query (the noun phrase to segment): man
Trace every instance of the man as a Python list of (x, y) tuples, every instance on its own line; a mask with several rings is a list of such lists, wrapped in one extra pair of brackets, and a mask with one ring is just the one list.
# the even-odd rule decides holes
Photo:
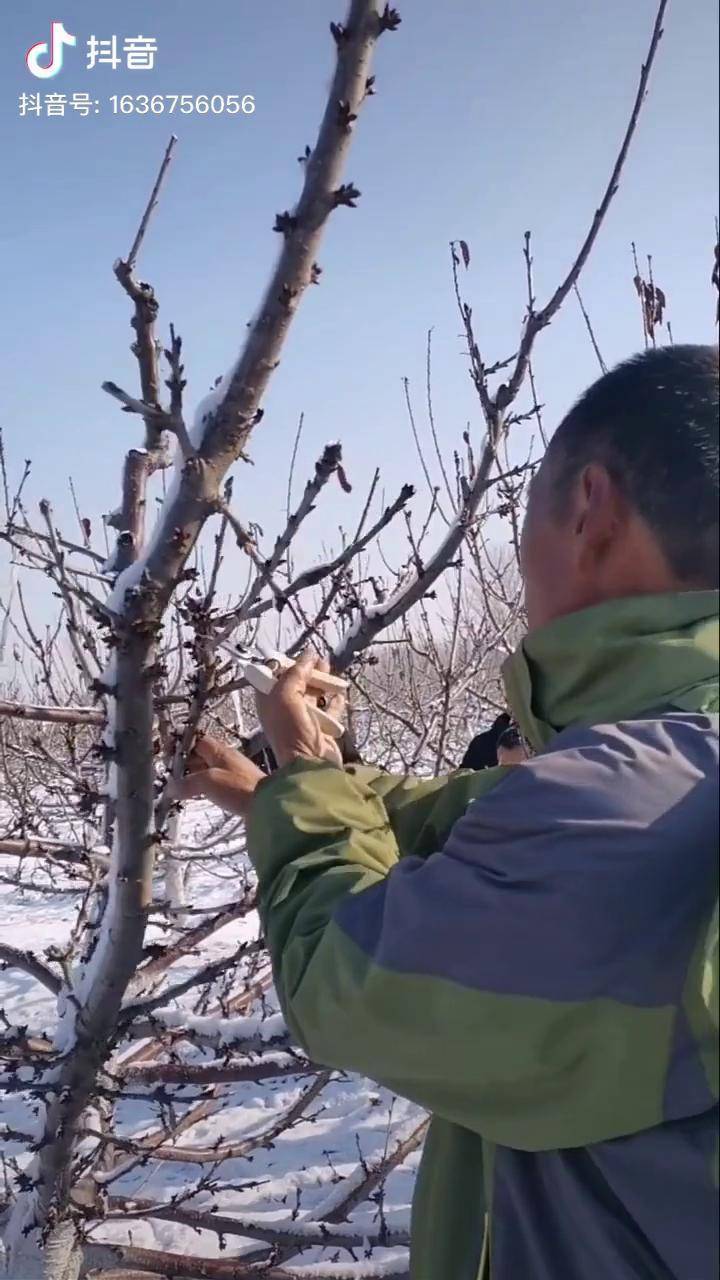
[(211, 743), (202, 747), (186, 791), (209, 794), (248, 816), (249, 849), (258, 873), (260, 905), (280, 997), (292, 1032), (316, 1061), (369, 1074), (433, 1112), (414, 1203), (411, 1275), (425, 1280), (710, 1280), (717, 1272), (717, 1157), (718, 359), (712, 348), (681, 346), (648, 352), (609, 372), (587, 391), (559, 426), (532, 485), (522, 543), (529, 634), (504, 671), (509, 706), (534, 754), (522, 767), (416, 781), (339, 767), (335, 750), (318, 732), (303, 697), (312, 658), (286, 674), (261, 712), (281, 769), (259, 787), (241, 760), (219, 760)]
[(494, 767), (498, 764), (497, 750), (499, 738), (512, 724), (512, 718), (506, 711), (498, 715), (492, 725), (487, 729), (478, 734), (471, 740), (461, 761), (459, 768), (477, 770)]
[(512, 724), (499, 735), (497, 743), (497, 763), (502, 766), (510, 766), (523, 763), (527, 756), (524, 741), (517, 727)]

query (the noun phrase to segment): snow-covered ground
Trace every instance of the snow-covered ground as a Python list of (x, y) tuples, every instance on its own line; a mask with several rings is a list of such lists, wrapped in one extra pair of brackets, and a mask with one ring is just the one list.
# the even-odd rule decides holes
[[(155, 1157), (151, 1140), (140, 1163), (135, 1153), (114, 1148), (102, 1178), (112, 1212), (92, 1231), (90, 1239), (223, 1259), (261, 1255), (273, 1233), (282, 1244), (280, 1259), (303, 1275), (396, 1275), (404, 1272), (411, 1197), (421, 1143), (422, 1112), (365, 1079), (330, 1072), (327, 1077), (289, 1075), (263, 1081), (173, 1088), (163, 1116), (170, 1126), (204, 1102), (201, 1115), (171, 1140), (162, 1138), (162, 1158)], [(222, 1041), (227, 1030), (272, 1040), (285, 1032), (271, 988), (238, 1010), (247, 1021), (226, 1023), (217, 1009), (217, 999), (230, 1000), (243, 986), (224, 977), (199, 1001), (197, 988), (167, 1005), (166, 1023), (174, 1027), (187, 1021), (215, 1042), (176, 1046), (158, 1054), (155, 1041), (153, 1061), (172, 1061), (179, 1048), (183, 1063), (217, 1063), (228, 1055)], [(77, 914), (78, 898), (66, 892), (38, 892), (0, 883), (1, 941), (43, 957), (49, 948), (65, 948)], [(28, 1026), (30, 1035), (52, 1037), (56, 1020), (55, 997), (34, 978), (13, 968), (0, 969), (0, 1009), (4, 1010), (4, 1027)], [(193, 863), (187, 901), (203, 910), (227, 904), (241, 891), (247, 868), (240, 852), (223, 861), (223, 846), (216, 847), (210, 860)], [(32, 1099), (8, 1092), (0, 1099), (0, 1129), (6, 1185), (30, 1160), (26, 1144), (15, 1135), (37, 1131)], [(217, 931), (198, 952), (175, 963), (165, 981), (174, 983), (214, 958), (222, 958), (259, 934), (257, 916), (252, 912)], [(142, 1098), (149, 1085), (139, 1085), (116, 1107), (116, 1135), (130, 1141), (147, 1134), (158, 1143), (159, 1103)], [(179, 1219), (199, 1210), (245, 1221), (223, 1235), (179, 1221), (142, 1217), (142, 1205), (132, 1213), (120, 1197), (169, 1205)], [(333, 1223), (332, 1247), (302, 1247), (303, 1239), (318, 1239), (318, 1222)], [(413, 1148), (386, 1176), (376, 1177), (373, 1170), (406, 1146)], [(64, 874), (32, 872), (37, 883), (61, 890)], [(126, 1042), (114, 1062), (139, 1053), (150, 1041)], [(17, 874), (17, 860), (0, 858), (0, 878)], [(210, 815), (192, 813), (193, 841)], [(251, 961), (260, 976), (267, 969), (265, 957)], [(204, 917), (189, 916), (190, 927)]]

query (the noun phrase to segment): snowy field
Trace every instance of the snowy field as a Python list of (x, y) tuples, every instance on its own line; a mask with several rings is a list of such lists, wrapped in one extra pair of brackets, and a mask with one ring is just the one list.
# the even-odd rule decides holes
[[(116, 1048), (111, 1072), (124, 1075), (124, 1095), (111, 1116), (98, 1112), (86, 1117), (88, 1150), (102, 1146), (99, 1169), (79, 1184), (78, 1199), (90, 1201), (89, 1240), (221, 1260), (270, 1262), (284, 1275), (353, 1277), (406, 1275), (410, 1204), (425, 1122), (422, 1112), (367, 1080), (315, 1069), (296, 1074), (269, 978), (267, 957), (258, 945), (258, 917), (251, 909), (176, 959), (152, 987), (153, 998), (246, 944), (248, 954), (220, 974), (159, 1005), (150, 1024), (140, 1025)], [(4, 944), (36, 954), (62, 973), (57, 957), (65, 950), (77, 916), (79, 895), (69, 891), (66, 873), (24, 860), (20, 878), (35, 890), (8, 883), (18, 876), (18, 859), (0, 858), (0, 935)], [(243, 853), (230, 840), (201, 860), (188, 862), (187, 915), (150, 926), (149, 943), (171, 945), (244, 893), (249, 871)], [(56, 1020), (55, 996), (30, 975), (13, 968), (0, 969), (1, 1037), (10, 1038), (20, 1029), (50, 1049)], [(4, 1197), (30, 1162), (29, 1137), (37, 1133), (36, 1103), (24, 1093), (3, 1091), (1, 1106)], [(270, 1063), (285, 1071), (273, 1078), (207, 1082), (196, 1073)], [(199, 844), (212, 819), (200, 806), (186, 816), (187, 844)], [(153, 1084), (151, 1071), (176, 1065), (177, 1083)], [(92, 1266), (118, 1266), (111, 1254), (87, 1250)], [(138, 1251), (134, 1263), (141, 1272), (143, 1255)]]

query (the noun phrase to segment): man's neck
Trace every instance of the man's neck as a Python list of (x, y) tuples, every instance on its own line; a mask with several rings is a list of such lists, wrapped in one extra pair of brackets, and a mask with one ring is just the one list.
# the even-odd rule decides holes
[(718, 659), (718, 591), (664, 593), (653, 596), (638, 595), (593, 606), (557, 620), (529, 634), (503, 669), (509, 702), (527, 739), (538, 750), (554, 733), (572, 723), (594, 723), (628, 717), (665, 705), (698, 710), (717, 710)]

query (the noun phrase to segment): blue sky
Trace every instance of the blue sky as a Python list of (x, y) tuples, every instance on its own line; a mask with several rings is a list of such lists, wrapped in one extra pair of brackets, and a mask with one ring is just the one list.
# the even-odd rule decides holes
[[(83, 509), (94, 517), (116, 503), (120, 461), (137, 428), (99, 389), (107, 377), (134, 389), (127, 302), (111, 275), (112, 259), (127, 251), (170, 131), (180, 134), (175, 161), (141, 259), (141, 271), (157, 288), (164, 326), (172, 320), (184, 337), (190, 401), (202, 395), (236, 353), (279, 245), (271, 230), (275, 213), (292, 205), (300, 186), (296, 157), (314, 137), (333, 61), (328, 21), (343, 17), (343, 0), (125, 0), (99, 5), (83, 0), (15, 0), (3, 10), (1, 148), (6, 194), (0, 213), (4, 267), (1, 345), (4, 361), (0, 415), (14, 460), (34, 458), (32, 496), (52, 496), (59, 515), (69, 515), (65, 476), (73, 474)], [(284, 506), (287, 458), (300, 411), (306, 420), (298, 479), (303, 478), (326, 439), (342, 438), (354, 495), (333, 492), (314, 525), (316, 542), (339, 522), (352, 525), (373, 467), (381, 465), (388, 494), (418, 474), (403, 404), (402, 377), (408, 375), (422, 401), (426, 329), (434, 327), (434, 399), (440, 439), (450, 451), (468, 419), (477, 439), (481, 419), (469, 385), (452, 296), (447, 247), (450, 237), (465, 237), (473, 252), (467, 286), (487, 360), (513, 350), (524, 305), (522, 236), (533, 231), (537, 293), (542, 301), (567, 268), (601, 195), (625, 125), (653, 22), (656, 0), (402, 0), (402, 28), (381, 42), (376, 91), (361, 119), (347, 176), (363, 191), (358, 210), (338, 210), (322, 249), (323, 283), (304, 302), (251, 449), (256, 468), (241, 467), (236, 486), (238, 512), (275, 532)], [(712, 341), (714, 304), (709, 283), (717, 193), (717, 17), (715, 0), (671, 0), (661, 50), (623, 183), (582, 286), (604, 356), (610, 364), (642, 345), (642, 334), (631, 279), (630, 240), (654, 257), (655, 277), (667, 294), (675, 340)], [(550, 423), (598, 371), (573, 299), (538, 347), (537, 376)], [(257, 112), (244, 116), (113, 116), (111, 93), (254, 93)], [(156, 36), (158, 65), (152, 72), (85, 68), (84, 42), (92, 36)], [(19, 118), (18, 93), (91, 92), (103, 110), (86, 118)], [(25, 50), (48, 36), (52, 17), (79, 38), (53, 81), (36, 81), (24, 67)]]

